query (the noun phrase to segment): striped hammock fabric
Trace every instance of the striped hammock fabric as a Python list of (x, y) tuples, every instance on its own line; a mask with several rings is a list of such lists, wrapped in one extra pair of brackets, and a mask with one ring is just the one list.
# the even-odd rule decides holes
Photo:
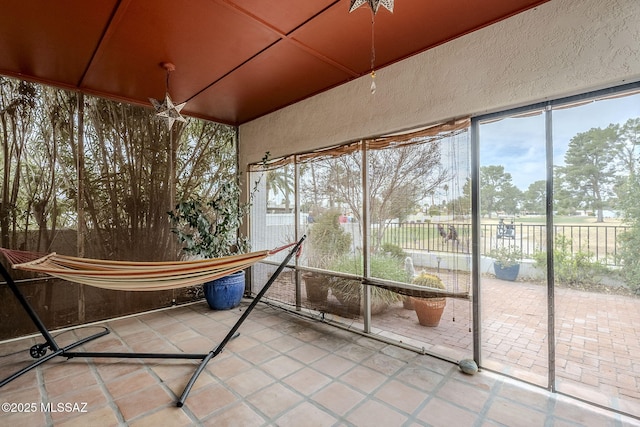
[(167, 290), (196, 285), (226, 276), (244, 269), (278, 252), (294, 245), (290, 244), (276, 249), (211, 259), (183, 261), (149, 262), (135, 262), (104, 260), (69, 256), (52, 253), (39, 257), (31, 252), (10, 250), (2, 248), (0, 250), (11, 263), (14, 269), (43, 273), (69, 281), (106, 289), (133, 291), (150, 291)]

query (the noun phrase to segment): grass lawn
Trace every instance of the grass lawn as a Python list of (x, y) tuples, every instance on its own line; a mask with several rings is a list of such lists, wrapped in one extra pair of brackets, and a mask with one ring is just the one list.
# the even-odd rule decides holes
[[(579, 225), (602, 226), (615, 226), (624, 225), (621, 219), (617, 218), (605, 218), (603, 223), (596, 223), (596, 217), (590, 216), (554, 216), (553, 220), (555, 225)], [(514, 223), (531, 224), (546, 224), (546, 216), (529, 217), (523, 216), (514, 218)], [(490, 219), (485, 217), (481, 219), (482, 224), (496, 224), (499, 222), (499, 218), (492, 218)], [(505, 223), (510, 223), (512, 219), (504, 218)]]

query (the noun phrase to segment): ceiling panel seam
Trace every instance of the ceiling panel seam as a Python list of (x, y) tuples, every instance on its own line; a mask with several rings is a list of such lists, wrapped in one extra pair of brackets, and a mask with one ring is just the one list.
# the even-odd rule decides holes
[(113, 25), (116, 20), (116, 14), (123, 18), (124, 12), (119, 12), (126, 9), (131, 0), (126, 0), (127, 5), (121, 9), (121, 6), (124, 0), (116, 0), (115, 5), (105, 25), (97, 43), (87, 62), (84, 70), (76, 85), (77, 88), (81, 88), (90, 68), (94, 63), (103, 44), (108, 34), (115, 32), (112, 28)]

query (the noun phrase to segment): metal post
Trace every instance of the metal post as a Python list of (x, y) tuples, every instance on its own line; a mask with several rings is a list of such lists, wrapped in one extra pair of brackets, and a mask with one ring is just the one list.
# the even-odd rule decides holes
[(554, 233), (548, 231), (553, 229), (553, 196), (554, 192), (553, 183), (553, 144), (552, 111), (550, 104), (545, 111), (546, 149), (546, 165), (547, 169), (546, 202), (547, 249), (547, 306), (548, 314), (547, 318), (548, 326), (548, 389), (553, 392), (556, 392), (555, 381), (555, 314), (554, 269)]
[[(367, 145), (365, 141), (361, 141), (361, 150), (363, 198), (363, 213), (362, 217), (363, 239), (363, 274), (365, 278), (370, 278), (370, 256), (369, 251), (370, 247), (370, 232), (369, 191), (368, 166)], [(363, 285), (364, 329), (364, 333), (371, 333), (371, 292), (370, 285)]]
[(480, 242), (480, 166), (479, 143), (479, 125), (477, 120), (472, 119), (471, 124), (471, 192), (472, 214), (472, 287), (473, 345), (474, 359), (478, 366), (481, 367), (481, 326), (480, 297), (480, 275), (481, 265)]

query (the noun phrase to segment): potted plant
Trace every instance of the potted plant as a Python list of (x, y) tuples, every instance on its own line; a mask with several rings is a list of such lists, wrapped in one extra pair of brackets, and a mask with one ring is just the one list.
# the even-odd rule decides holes
[[(362, 296), (362, 284), (356, 280), (334, 277), (330, 283), (331, 293), (340, 302), (341, 306), (347, 313), (356, 315), (361, 314), (364, 310)], [(385, 254), (373, 254), (370, 259), (370, 265), (372, 277), (400, 282), (404, 282), (408, 279), (402, 263), (397, 257)], [(395, 292), (371, 285), (371, 314), (377, 314), (381, 313), (394, 303), (401, 301), (402, 296)], [(362, 274), (362, 258), (343, 258), (332, 265), (331, 270), (353, 274)]]
[[(240, 189), (239, 184), (234, 180), (229, 180), (221, 183), (220, 188), (213, 199), (206, 201), (198, 197), (192, 198), (178, 203), (173, 211), (168, 213), (173, 227), (171, 231), (176, 235), (183, 246), (182, 250), (186, 254), (193, 257), (208, 258), (216, 258), (243, 253), (249, 250), (249, 246), (247, 238), (239, 234), (238, 230), (250, 206), (250, 202), (246, 203), (239, 203)], [(204, 295), (210, 307), (217, 310), (229, 309), (239, 305), (245, 290), (245, 272), (241, 271), (217, 280), (203, 284)], [(256, 189), (254, 187), (250, 201)]]
[(512, 245), (504, 245), (490, 251), (489, 256), (494, 259), (493, 266), (496, 278), (503, 280), (515, 281), (518, 275), (520, 267), (520, 262), (523, 256), (522, 252), (519, 247)]
[[(340, 213), (336, 211), (328, 211), (314, 220), (314, 221), (308, 232), (307, 245), (307, 265), (314, 268), (325, 269), (336, 259), (343, 258), (349, 249), (351, 242), (351, 236), (339, 225), (339, 217)], [(302, 275), (305, 285), (305, 289), (308, 302), (315, 306), (322, 306), (326, 305), (329, 291), (329, 276), (313, 272), (307, 272)]]
[[(434, 327), (438, 326), (443, 312), (446, 305), (446, 297), (430, 297), (426, 298), (410, 297), (420, 325), (425, 326)], [(446, 290), (446, 286), (438, 276), (428, 273), (422, 272), (412, 280), (413, 284), (427, 288), (432, 288), (438, 290)]]

